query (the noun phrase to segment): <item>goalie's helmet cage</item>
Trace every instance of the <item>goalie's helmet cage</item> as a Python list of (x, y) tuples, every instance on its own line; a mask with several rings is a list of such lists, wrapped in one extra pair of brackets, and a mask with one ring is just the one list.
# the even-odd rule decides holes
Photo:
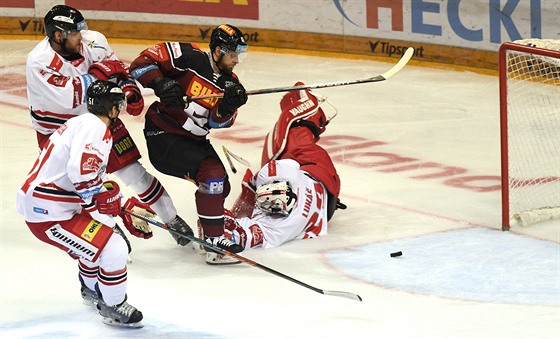
[(89, 112), (98, 115), (107, 115), (113, 106), (117, 106), (119, 111), (120, 112), (126, 109), (126, 97), (121, 88), (114, 83), (108, 81), (98, 80), (90, 85), (87, 91), (87, 107)]
[(87, 25), (83, 16), (78, 10), (68, 6), (62, 5), (56, 5), (44, 16), (44, 25), (46, 34), (49, 38), (53, 37), (55, 32), (58, 31), (65, 33), (72, 31), (78, 31), (87, 29)]
[(255, 203), (256, 207), (269, 214), (288, 215), (292, 210), (297, 200), (297, 196), (286, 181), (275, 181), (275, 182), (259, 186), (256, 191)]
[(214, 29), (211, 35), (210, 42), (209, 46), (211, 51), (214, 51), (216, 47), (220, 47), (222, 53), (227, 53), (227, 51), (231, 51), (237, 53), (242, 53), (247, 52), (247, 44), (243, 36), (243, 34), (239, 29), (234, 26), (227, 24), (222, 24)]

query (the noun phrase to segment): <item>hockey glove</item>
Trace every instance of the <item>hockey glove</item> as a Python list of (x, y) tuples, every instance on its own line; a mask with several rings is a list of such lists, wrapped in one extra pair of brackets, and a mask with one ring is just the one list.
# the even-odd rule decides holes
[(125, 94), (127, 99), (127, 111), (130, 115), (137, 116), (141, 114), (143, 110), (144, 106), (144, 101), (140, 90), (135, 81), (131, 79), (120, 81), (119, 86)]
[(126, 79), (129, 77), (128, 68), (122, 61), (118, 60), (105, 60), (107, 61), (97, 62), (92, 64), (88, 69), (88, 73), (94, 76), (99, 80), (107, 80), (111, 78)]
[(168, 107), (168, 108), (184, 110), (188, 107), (188, 103), (182, 98), (185, 96), (185, 92), (181, 88), (178, 82), (169, 78), (157, 78), (153, 87), (155, 94), (159, 97), (164, 106)]
[(235, 111), (237, 109), (246, 103), (248, 98), (244, 87), (240, 84), (235, 84), (225, 88), (223, 97), (218, 107), (218, 112), (220, 116), (224, 117), (232, 115)]
[[(131, 234), (137, 237), (147, 239), (151, 238), (153, 235), (151, 228), (147, 222), (143, 220), (130, 215), (124, 212), (119, 215), (123, 221), (124, 225)], [(123, 206), (123, 210), (128, 210), (147, 217), (152, 218), (157, 214), (150, 208), (150, 206), (142, 202), (135, 197), (132, 197), (127, 200)]]
[(109, 215), (115, 217), (121, 214), (121, 198), (119, 185), (113, 181), (108, 181), (103, 183), (106, 190), (103, 192), (94, 195), (95, 204), (99, 212), (99, 213)]

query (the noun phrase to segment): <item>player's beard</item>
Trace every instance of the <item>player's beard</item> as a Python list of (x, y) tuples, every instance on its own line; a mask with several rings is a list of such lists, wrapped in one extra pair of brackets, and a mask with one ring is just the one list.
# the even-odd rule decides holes
[(68, 46), (68, 41), (64, 41), (66, 42), (64, 47), (68, 52), (71, 55), (80, 54), (81, 50), (80, 49), (81, 45), (81, 41), (76, 44), (77, 45), (72, 46)]
[(235, 66), (233, 65), (228, 65), (223, 62), (223, 59), (220, 59), (218, 65), (218, 67), (221, 71), (222, 72), (227, 74), (231, 74), (232, 73)]

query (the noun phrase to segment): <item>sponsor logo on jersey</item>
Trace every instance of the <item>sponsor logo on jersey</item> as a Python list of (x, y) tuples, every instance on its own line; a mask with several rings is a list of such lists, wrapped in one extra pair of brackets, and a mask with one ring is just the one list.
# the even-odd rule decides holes
[(88, 151), (92, 151), (100, 155), (102, 155), (101, 151), (90, 143), (88, 143), (85, 145), (85, 149)]
[(33, 207), (33, 212), (45, 215), (48, 215), (48, 210), (38, 207)]
[[(206, 81), (200, 81), (197, 79), (193, 79), (190, 83), (187, 89), (187, 93), (191, 96), (200, 96), (214, 94), (217, 93), (214, 91), (215, 87), (211, 86), (205, 85)], [(210, 108), (215, 106), (219, 98), (211, 98), (202, 100), (207, 104), (205, 108)]]
[(86, 227), (80, 236), (84, 239), (89, 242), (92, 242), (93, 239), (100, 229), (101, 229), (102, 223), (96, 220), (92, 220)]
[(171, 42), (169, 44), (171, 51), (173, 59), (176, 59), (182, 56), (182, 52), (180, 46), (181, 45), (177, 42)]
[[(186, 94), (189, 96), (197, 96), (208, 95), (222, 92), (222, 90), (209, 80), (204, 78), (195, 72), (190, 69), (187, 73), (187, 81), (189, 85), (186, 90)], [(219, 99), (217, 98), (209, 98), (211, 99), (199, 100), (196, 102), (206, 109), (212, 109), (217, 103)]]
[(86, 200), (91, 197), (100, 192), (100, 188), (99, 187), (92, 190), (87, 190), (82, 192), (78, 192), (79, 196), (84, 200)]
[[(87, 46), (92, 49), (102, 49), (106, 51), (108, 49), (103, 46), (99, 44), (95, 41), (90, 41)], [(109, 55), (107, 58), (110, 57)]]
[(118, 140), (113, 143), (113, 149), (116, 151), (118, 155), (122, 155), (130, 151), (131, 150), (136, 148), (136, 147), (133, 141), (130, 136), (126, 136)]
[(206, 183), (207, 187), (207, 193), (210, 194), (219, 194), (223, 193), (223, 191), (224, 179), (216, 179), (212, 180), (208, 180)]
[(97, 187), (101, 185), (102, 183), (102, 181), (100, 177), (98, 175), (97, 177), (93, 179), (88, 181), (84, 181), (77, 183), (74, 184), (74, 188), (77, 190), (89, 189), (93, 187)]
[(102, 164), (102, 159), (100, 158), (95, 154), (84, 152), (82, 154), (80, 170), (81, 175), (86, 175), (92, 173), (98, 173)]

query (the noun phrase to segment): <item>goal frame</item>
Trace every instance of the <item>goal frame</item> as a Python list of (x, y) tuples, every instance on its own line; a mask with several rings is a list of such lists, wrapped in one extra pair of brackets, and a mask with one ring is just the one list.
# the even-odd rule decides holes
[(508, 125), (507, 88), (507, 69), (508, 65), (507, 60), (507, 51), (515, 51), (560, 59), (560, 51), (549, 50), (510, 42), (504, 42), (499, 49), (499, 88), (500, 102), (500, 140), (501, 162), (501, 189), (502, 211), (502, 230), (507, 231), (511, 228), (510, 221), (509, 179), (508, 146)]

